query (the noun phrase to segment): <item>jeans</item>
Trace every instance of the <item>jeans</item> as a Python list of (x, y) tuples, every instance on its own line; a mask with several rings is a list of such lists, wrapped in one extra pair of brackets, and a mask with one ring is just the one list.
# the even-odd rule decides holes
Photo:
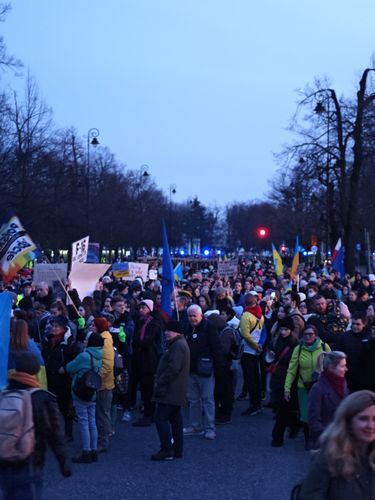
[(96, 410), (96, 420), (98, 431), (98, 435), (99, 447), (103, 448), (107, 448), (108, 446), (109, 437), (112, 431), (111, 414), (112, 390), (105, 389), (97, 391)]
[(181, 411), (181, 407), (167, 404), (157, 403), (156, 406), (154, 418), (160, 441), (161, 449), (166, 450), (170, 450), (172, 447), (172, 436), (173, 438), (173, 443), (174, 453), (177, 455), (182, 455), (183, 447), (183, 428)]
[(74, 400), (74, 404), (76, 411), (78, 419), (78, 426), (81, 434), (82, 446), (83, 451), (97, 450), (98, 439), (98, 435), (96, 423), (96, 402), (89, 402), (78, 400)]
[(42, 496), (43, 477), (43, 473), (41, 469), (35, 469), (30, 463), (21, 467), (13, 466), (0, 467), (0, 488), (2, 492), (4, 500), (41, 500)]
[(260, 356), (247, 353), (243, 353), (241, 360), (241, 363), (243, 371), (244, 382), (249, 392), (250, 406), (258, 409), (261, 405), (261, 395), (262, 387), (261, 383), (260, 362)]
[(205, 377), (192, 373), (189, 378), (188, 394), (187, 397), (189, 403), (190, 425), (197, 428), (202, 428), (202, 405), (204, 412), (204, 430), (215, 430), (215, 413), (214, 390), (215, 379), (213, 375), (209, 377)]

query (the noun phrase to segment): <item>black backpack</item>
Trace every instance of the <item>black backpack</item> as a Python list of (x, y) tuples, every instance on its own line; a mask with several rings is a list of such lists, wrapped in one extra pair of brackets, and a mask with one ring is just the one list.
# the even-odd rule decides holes
[(74, 384), (73, 389), (74, 394), (80, 399), (84, 401), (91, 401), (95, 393), (100, 389), (102, 381), (101, 376), (95, 370), (93, 359), (93, 355), (86, 351), (90, 355), (91, 365), (91, 369), (85, 372), (81, 377), (77, 378)]
[(244, 344), (242, 340), (242, 338), (239, 331), (230, 326), (227, 326), (223, 331), (223, 332), (229, 329), (230, 329), (233, 337), (229, 354), (231, 359), (233, 360), (237, 360), (241, 359), (244, 349)]

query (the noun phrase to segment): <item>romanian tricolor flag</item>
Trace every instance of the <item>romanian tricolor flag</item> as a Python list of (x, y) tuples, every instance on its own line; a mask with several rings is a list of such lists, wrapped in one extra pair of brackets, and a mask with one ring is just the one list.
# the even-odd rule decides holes
[(6, 281), (10, 281), (22, 267), (23, 268), (32, 258), (31, 252), (36, 249), (36, 246), (24, 229), (18, 217), (13, 214), (8, 214), (2, 222), (0, 226), (0, 270)]
[(296, 242), (294, 254), (292, 263), (291, 272), (291, 277), (292, 279), (296, 276), (299, 263), (299, 252), (300, 248), (299, 243), (299, 238), (297, 235), (296, 240)]
[(283, 264), (282, 259), (276, 248), (272, 242), (272, 244), (273, 264), (275, 268), (276, 275), (279, 276), (283, 273)]

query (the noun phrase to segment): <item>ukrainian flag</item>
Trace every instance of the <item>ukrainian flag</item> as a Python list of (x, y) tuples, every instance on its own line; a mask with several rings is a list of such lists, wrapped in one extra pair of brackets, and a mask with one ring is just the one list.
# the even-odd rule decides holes
[(291, 277), (292, 279), (295, 277), (297, 273), (297, 269), (299, 265), (299, 253), (300, 249), (299, 242), (299, 237), (297, 236), (296, 238), (296, 242), (294, 254), (292, 263), (291, 272)]
[(183, 275), (183, 270), (181, 262), (177, 264), (174, 269), (174, 278), (176, 282), (183, 280), (184, 276)]
[(283, 273), (283, 264), (282, 259), (276, 248), (272, 242), (273, 265), (274, 264), (276, 275), (279, 276)]

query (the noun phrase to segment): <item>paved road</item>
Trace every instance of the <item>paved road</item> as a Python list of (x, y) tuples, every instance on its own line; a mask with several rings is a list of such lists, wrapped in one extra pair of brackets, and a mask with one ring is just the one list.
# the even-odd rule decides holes
[[(101, 500), (111, 499), (190, 500), (288, 500), (292, 486), (304, 476), (308, 468), (309, 456), (304, 450), (302, 437), (287, 441), (283, 448), (274, 448), (270, 447), (270, 433), (272, 426), (272, 412), (266, 408), (256, 416), (244, 417), (239, 414), (247, 407), (247, 402), (236, 402), (232, 424), (218, 427), (216, 440), (209, 441), (197, 436), (185, 438), (185, 451), (183, 459), (169, 462), (151, 462), (150, 455), (159, 449), (156, 428), (135, 428), (128, 424), (119, 422), (108, 453), (100, 455), (98, 463), (86, 465), (74, 464), (74, 475), (68, 479), (64, 479), (59, 475), (54, 459), (50, 457), (45, 480), (45, 500), (85, 500), (97, 498)], [(79, 446), (78, 434), (76, 440), (71, 447), (72, 454), (77, 453)]]

